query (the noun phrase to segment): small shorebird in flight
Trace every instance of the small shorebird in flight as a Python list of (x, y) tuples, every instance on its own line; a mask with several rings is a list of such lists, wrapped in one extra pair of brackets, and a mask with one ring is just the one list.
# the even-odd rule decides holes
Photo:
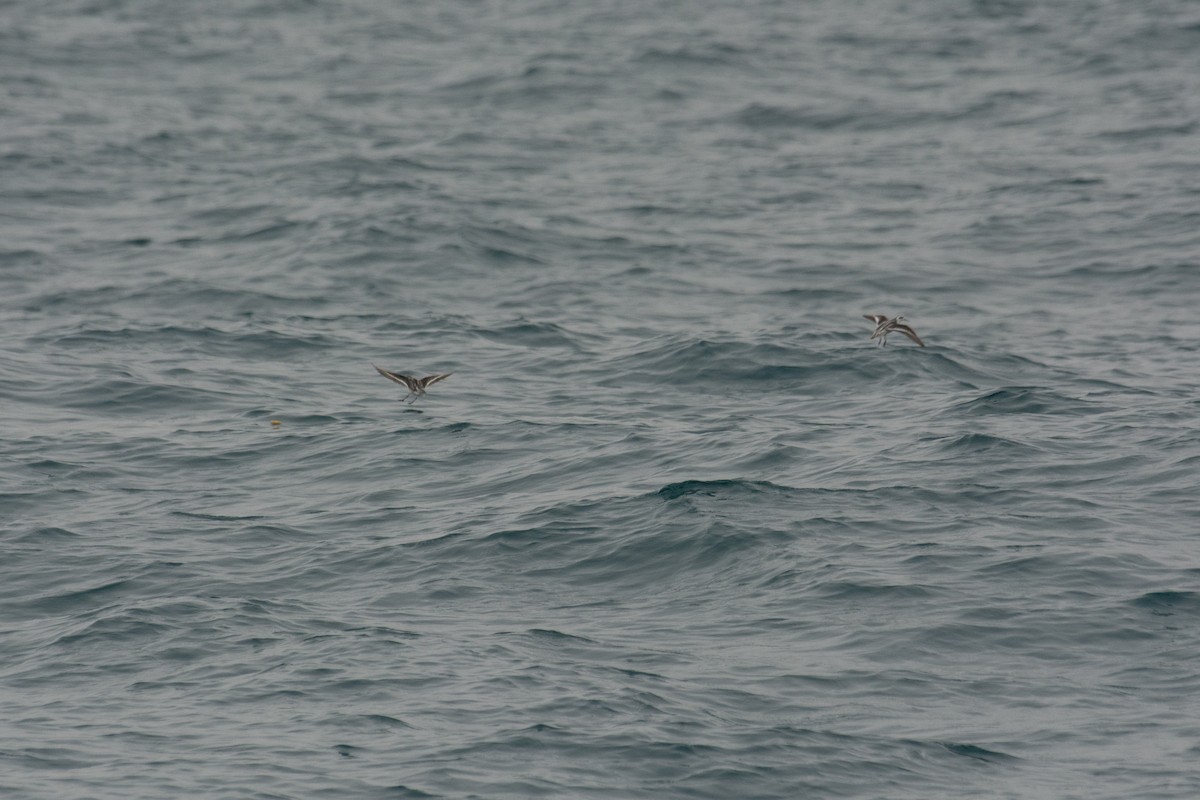
[(904, 323), (904, 319), (901, 315), (890, 319), (884, 315), (862, 315), (867, 319), (875, 323), (876, 327), (870, 339), (880, 339), (880, 346), (886, 346), (886, 340), (889, 333), (899, 332), (913, 341), (921, 347), (925, 346), (923, 342), (912, 327)]
[(449, 377), (453, 373), (437, 374), (419, 378), (388, 371), (372, 364), (379, 373), (390, 380), (405, 386), (408, 392), (401, 400), (402, 401), (411, 396), (413, 400), (409, 403), (415, 403), (418, 398), (426, 394), (426, 388), (434, 383)]

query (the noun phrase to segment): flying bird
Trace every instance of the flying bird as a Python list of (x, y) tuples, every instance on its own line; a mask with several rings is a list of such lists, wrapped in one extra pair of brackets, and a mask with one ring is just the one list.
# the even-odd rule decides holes
[(414, 398), (409, 403), (415, 403), (418, 398), (426, 394), (427, 387), (448, 377), (454, 373), (436, 374), (419, 378), (388, 371), (372, 364), (379, 373), (390, 380), (405, 386), (408, 392), (401, 400), (402, 401), (410, 397)]
[(912, 327), (904, 323), (904, 317), (900, 316), (890, 319), (884, 315), (862, 315), (867, 319), (875, 323), (876, 327), (870, 339), (880, 339), (880, 346), (886, 346), (886, 339), (889, 334), (895, 332), (903, 334), (921, 347), (925, 346), (923, 342)]

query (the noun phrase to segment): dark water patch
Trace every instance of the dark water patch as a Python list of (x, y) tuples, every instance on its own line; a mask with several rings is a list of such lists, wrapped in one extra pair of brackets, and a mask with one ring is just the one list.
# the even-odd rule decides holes
[(597, 535), (600, 529), (600, 525), (572, 522), (567, 517), (560, 524), (548, 523), (540, 527), (517, 529), (507, 529), (488, 534), (485, 538), (486, 543), (511, 551), (541, 550), (560, 547), (565, 544), (564, 537), (569, 537), (571, 547), (587, 546), (602, 541), (602, 537)]
[(83, 538), (81, 534), (61, 527), (40, 527), (23, 533), (11, 532), (3, 537), (12, 543), (45, 546), (59, 545), (76, 541)]
[(364, 748), (342, 743), (333, 745), (333, 750), (342, 758), (350, 759), (357, 758), (361, 755), (370, 752)]
[(300, 230), (315, 230), (315, 224), (306, 222), (299, 222), (288, 220), (276, 220), (265, 225), (255, 226), (245, 230), (230, 232), (224, 235), (223, 240), (234, 242), (258, 243), (266, 241), (273, 241), (287, 239)]
[(0, 280), (11, 286), (22, 287), (23, 282), (60, 269), (53, 259), (42, 251), (31, 249), (2, 249), (0, 253)]
[(420, 634), (411, 631), (382, 626), (358, 626), (337, 624), (324, 626), (352, 635), (357, 638), (374, 641), (381, 641), (391, 643), (401, 643), (406, 641), (420, 638)]
[(431, 794), (416, 788), (401, 784), (387, 786), (380, 796), (386, 798), (395, 798), (398, 800), (424, 800), (427, 798), (439, 798), (445, 796), (440, 794)]
[[(475, 234), (466, 240), (484, 262), (496, 266), (503, 266), (524, 264), (529, 265), (539, 265), (544, 263), (543, 259), (529, 252), (532, 244), (514, 241), (510, 238), (501, 236), (488, 236)], [(501, 246), (502, 241), (508, 246)]]
[(1147, 610), (1156, 615), (1170, 616), (1178, 614), (1200, 615), (1200, 592), (1193, 591), (1165, 590), (1146, 593), (1131, 601), (1132, 605), (1137, 608)]
[(1196, 124), (1190, 121), (1173, 124), (1164, 124), (1140, 125), (1128, 128), (1101, 131), (1091, 134), (1096, 138), (1113, 140), (1121, 142), (1135, 142), (1147, 139), (1156, 141), (1175, 136), (1191, 136), (1197, 129)]
[(69, 747), (25, 747), (15, 750), (0, 751), (0, 758), (12, 762), (24, 769), (61, 771), (66, 770), (80, 770), (95, 766), (96, 762), (94, 758), (88, 758), (83, 750)]
[(167, 413), (185, 408), (194, 409), (222, 404), (229, 395), (227, 391), (216, 391), (183, 386), (166, 386), (156, 383), (131, 380), (107, 379), (59, 393), (58, 404), (64, 408), (79, 409), (108, 416), (141, 416), (148, 413)]
[(193, 211), (187, 216), (200, 227), (207, 228), (214, 226), (243, 224), (245, 220), (264, 215), (271, 216), (280, 214), (285, 212), (285, 207), (277, 205), (258, 204), (249, 206), (233, 205), (224, 205)]
[(115, 351), (131, 347), (141, 347), (153, 350), (172, 350), (177, 353), (239, 356), (247, 359), (254, 358), (284, 359), (300, 353), (308, 353), (335, 346), (334, 338), (326, 334), (306, 332), (271, 330), (249, 323), (238, 325), (233, 330), (207, 326), (188, 328), (168, 324), (153, 326), (114, 329), (100, 328), (88, 328), (58, 337), (55, 344), (68, 349)]
[(912, 584), (878, 584), (861, 581), (839, 580), (817, 582), (812, 588), (813, 593), (833, 601), (852, 603), (900, 603), (912, 601), (928, 601), (940, 595), (930, 587)]
[(56, 188), (52, 189), (34, 188), (13, 188), (5, 192), (3, 199), (5, 203), (13, 202), (33, 208), (51, 209), (56, 208), (82, 209), (103, 208), (114, 203), (117, 199), (101, 185), (97, 185), (84, 189), (72, 189)]
[(216, 522), (237, 522), (266, 519), (266, 517), (259, 515), (228, 515), (181, 511), (171, 511), (171, 515), (192, 519)]
[(11, 524), (31, 522), (33, 518), (25, 516), (36, 512), (38, 519), (48, 504), (77, 502), (85, 504), (92, 493), (82, 488), (52, 486), (26, 491), (0, 491), (0, 509)]
[(389, 155), (372, 158), (356, 155), (340, 155), (333, 158), (308, 163), (298, 176), (293, 165), (282, 165), (278, 171), (280, 178), (292, 182), (300, 179), (300, 186), (312, 185), (324, 188), (334, 184), (329, 190), (331, 195), (353, 198), (369, 197), (376, 194), (384, 194), (392, 196), (411, 196), (432, 188), (414, 175), (427, 171), (427, 167), (414, 159)]
[[(146, 304), (146, 308), (157, 310), (167, 306), (175, 312), (166, 318), (171, 324), (188, 329), (178, 322), (180, 313), (189, 307), (202, 313), (193, 315), (210, 322), (215, 319), (236, 320), (250, 329), (289, 330), (301, 336), (309, 332), (303, 326), (293, 327), (289, 325), (290, 319), (280, 319), (276, 314), (316, 311), (324, 305), (323, 298), (304, 291), (287, 290), (277, 282), (250, 277), (235, 287), (222, 285), (220, 281), (168, 278), (151, 282), (139, 282), (125, 288), (122, 299), (132, 304)], [(150, 318), (164, 319), (158, 313), (151, 313)], [(270, 322), (255, 322), (264, 318)]]
[[(269, 426), (273, 434), (278, 434), (279, 440), (288, 441), (296, 437), (307, 439), (317, 434), (310, 433), (297, 433), (295, 429), (319, 429), (324, 427), (357, 425), (367, 421), (377, 424), (380, 420), (379, 416), (366, 417), (354, 414), (323, 414), (319, 413), (301, 414), (291, 414), (275, 409), (255, 409), (242, 412), (237, 417)], [(179, 433), (196, 435), (194, 431), (182, 431)], [(413, 429), (403, 429), (404, 432), (418, 433)], [(397, 434), (403, 431), (390, 431), (389, 434)], [(273, 420), (280, 422), (278, 426), (272, 424)]]
[(703, 495), (708, 497), (733, 496), (764, 493), (779, 493), (789, 491), (788, 487), (780, 487), (766, 481), (745, 481), (737, 480), (703, 481), (691, 480), (667, 485), (656, 492), (657, 496), (665, 500), (673, 500), (693, 495)]
[[(1032, 373), (1036, 375), (1043, 373), (1045, 368), (1018, 356), (1006, 355), (1000, 358), (979, 356), (968, 351), (959, 337), (936, 337), (938, 332), (930, 332), (926, 330), (921, 331), (926, 340), (927, 347), (922, 349), (906, 348), (904, 357), (911, 359), (914, 366), (919, 365), (923, 372), (942, 380), (955, 381), (958, 389), (977, 390), (982, 386), (995, 385), (1016, 374)], [(896, 355), (878, 356), (895, 359)]]
[[(769, 522), (752, 532), (719, 520), (723, 513), (718, 502), (711, 510), (686, 502), (663, 507), (652, 502), (663, 498), (657, 494), (546, 509), (526, 519), (534, 525), (495, 531), (480, 537), (449, 536), (418, 544), (423, 549), (434, 547), (440, 558), (450, 558), (472, 564), (504, 564), (505, 572), (537, 579), (594, 588), (634, 583), (650, 586), (657, 582), (684, 580), (687, 574), (707, 574), (725, 564), (734, 564), (737, 572), (749, 567), (755, 552), (776, 548), (791, 537)], [(669, 488), (667, 495), (678, 500), (692, 490), (703, 491), (702, 483), (690, 487)], [(741, 493), (718, 483), (716, 491), (730, 490), (729, 501)], [(735, 564), (738, 558), (751, 559), (744, 564)]]
[(963, 122), (986, 124), (1028, 124), (1052, 118), (1057, 114), (1044, 103), (1032, 104), (1022, 96), (1005, 93), (992, 93), (982, 99), (962, 107), (917, 109), (896, 105), (888, 97), (886, 102), (863, 99), (855, 106), (825, 103), (808, 106), (787, 106), (757, 102), (744, 106), (728, 118), (730, 122), (757, 131), (776, 133), (785, 130), (811, 131), (818, 134), (837, 131), (870, 132), (899, 127), (919, 131), (928, 126), (953, 124)]
[(75, 610), (88, 609), (137, 592), (140, 584), (134, 579), (126, 578), (108, 581), (84, 588), (52, 591), (29, 599), (29, 607), (48, 614), (65, 614)]
[(984, 748), (976, 745), (959, 743), (942, 742), (938, 743), (952, 754), (987, 763), (1001, 763), (1016, 760), (1014, 756), (1001, 752)]
[(564, 578), (583, 585), (599, 585), (607, 582), (616, 585), (642, 585), (656, 589), (667, 589), (674, 581), (686, 581), (688, 575), (712, 573), (723, 565), (732, 565), (739, 555), (746, 556), (768, 545), (771, 538), (738, 532), (726, 525), (710, 523), (690, 524), (676, 520), (668, 531), (651, 536), (645, 530), (632, 532), (615, 542), (605, 542), (587, 552), (578, 553), (572, 562), (554, 570)]
[(120, 613), (98, 619), (79, 631), (58, 637), (55, 645), (74, 653), (93, 648), (106, 649), (113, 647), (138, 646), (158, 640), (171, 628), (167, 625), (153, 620), (142, 618), (137, 614)]
[[(734, 390), (749, 383), (760, 391), (762, 383), (781, 382), (801, 386), (807, 394), (816, 389), (835, 390), (842, 386), (871, 379), (881, 371), (896, 367), (843, 353), (833, 356), (773, 344), (700, 340), (667, 341), (631, 355), (622, 356), (609, 362), (605, 371), (616, 376), (623, 385), (676, 386), (701, 387), (707, 391)], [(602, 381), (602, 385), (611, 385), (612, 379)]]
[(564, 347), (579, 351), (583, 349), (577, 342), (578, 335), (559, 325), (553, 323), (522, 320), (510, 324), (476, 328), (477, 334), (487, 339), (503, 344), (520, 347)]
[[(542, 109), (575, 108), (583, 112), (595, 107), (596, 99), (615, 91), (603, 75), (597, 74), (595, 70), (586, 70), (564, 65), (529, 64), (520, 72), (499, 71), (462, 77), (434, 86), (433, 90), (450, 105), (476, 106), (483, 101), (492, 107), (508, 109), (516, 112), (535, 113)], [(541, 171), (541, 161), (537, 167), (531, 167), (531, 171)], [(511, 164), (515, 159), (510, 158), (507, 163)]]
[(652, 66), (677, 67), (687, 68), (698, 67), (724, 67), (742, 63), (748, 54), (739, 47), (725, 43), (713, 43), (701, 49), (685, 46), (670, 48), (654, 46), (646, 48), (631, 59), (634, 63)]
[(341, 715), (335, 722), (352, 728), (364, 728), (384, 732), (398, 730), (410, 730), (413, 726), (398, 718), (384, 714), (371, 713), (369, 714)]
[[(1003, 624), (993, 621), (983, 624), (970, 622), (934, 623), (924, 626), (919, 641), (907, 642), (894, 640), (872, 651), (872, 658), (883, 663), (905, 657), (903, 653), (946, 653), (947, 657), (970, 661), (976, 656), (984, 654), (991, 656), (1004, 653), (1028, 653), (1032, 657), (1051, 661), (1068, 660), (1070, 658), (1049, 646), (1057, 640), (1054, 635), (1026, 629), (1019, 625)], [(862, 636), (853, 636), (850, 643), (857, 647), (865, 644)]]
[(807, 128), (817, 130), (831, 130), (850, 126), (861, 119), (858, 115), (848, 111), (840, 113), (814, 107), (809, 109), (794, 108), (760, 103), (752, 103), (738, 110), (729, 120), (752, 129), (789, 128)]
[(526, 634), (538, 641), (543, 641), (552, 643), (556, 645), (575, 645), (579, 644), (586, 645), (595, 645), (598, 643), (584, 637), (564, 633), (555, 630), (541, 629), (534, 628), (526, 631)]
[[(758, 202), (765, 206), (783, 205), (789, 207), (816, 204), (829, 204), (833, 202), (833, 196), (824, 192), (797, 190), (791, 190), (775, 195), (759, 198)], [(856, 296), (856, 292), (844, 291), (823, 290), (832, 296), (836, 296), (848, 298)], [(820, 295), (819, 291), (811, 293), (807, 291), (790, 290), (781, 294), (794, 293), (806, 299), (812, 298), (814, 294)]]
[(1031, 386), (1012, 386), (992, 391), (957, 405), (955, 411), (972, 415), (1003, 414), (1056, 414), (1073, 415), (1097, 413), (1105, 409), (1094, 402), (1068, 396), (1045, 387)]
[(1054, 581), (1043, 585), (1042, 593), (1060, 597), (1073, 603), (1094, 602), (1097, 597), (1104, 595), (1109, 587), (1137, 585), (1143, 581), (1146, 574), (1152, 574), (1161, 568), (1160, 564), (1136, 555), (1128, 555), (1121, 557), (1094, 554), (1090, 551), (1059, 553), (1044, 550), (1036, 554), (1013, 556), (999, 554), (987, 559), (988, 563), (976, 566), (975, 573), (982, 579), (997, 581), (999, 585), (1043, 581)]
[(939, 444), (939, 450), (951, 455), (989, 454), (995, 457), (1031, 457), (1041, 453), (1043, 449), (1030, 444), (999, 436), (979, 433), (970, 433), (949, 437), (940, 437), (936, 440)]
[(1081, 202), (1089, 201), (1096, 193), (1098, 188), (1106, 186), (1108, 182), (1105, 178), (1097, 176), (1076, 176), (1044, 179), (1034, 179), (1015, 183), (998, 185), (989, 189), (988, 193), (1000, 195), (1039, 196), (1049, 193), (1059, 193), (1071, 199)]

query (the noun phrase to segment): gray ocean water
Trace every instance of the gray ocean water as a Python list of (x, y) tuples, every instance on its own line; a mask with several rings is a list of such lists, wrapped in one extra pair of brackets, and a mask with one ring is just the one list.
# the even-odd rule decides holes
[[(0, 17), (0, 793), (2, 798), (1200, 798), (1200, 5), (1185, 0), (1024, 2), (1020, 0), (712, 1), (385, 0), (4, 0)], [(453, 372), (412, 405), (370, 365), (407, 373)], [(928, 346), (893, 335), (882, 349), (869, 340), (873, 313), (904, 314)]]

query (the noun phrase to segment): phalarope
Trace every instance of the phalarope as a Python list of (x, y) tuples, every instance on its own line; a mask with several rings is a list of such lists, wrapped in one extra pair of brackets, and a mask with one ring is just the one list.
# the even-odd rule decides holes
[(379, 373), (390, 380), (405, 386), (408, 392), (401, 400), (402, 401), (411, 396), (413, 398), (410, 404), (415, 402), (419, 397), (425, 395), (427, 387), (448, 377), (454, 373), (436, 374), (419, 378), (388, 371), (372, 364)]
[(922, 347), (926, 346), (912, 327), (904, 323), (904, 319), (901, 315), (890, 319), (884, 315), (862, 315), (867, 319), (875, 323), (876, 327), (870, 339), (880, 339), (880, 346), (886, 346), (886, 337), (893, 332), (898, 332), (904, 335)]

